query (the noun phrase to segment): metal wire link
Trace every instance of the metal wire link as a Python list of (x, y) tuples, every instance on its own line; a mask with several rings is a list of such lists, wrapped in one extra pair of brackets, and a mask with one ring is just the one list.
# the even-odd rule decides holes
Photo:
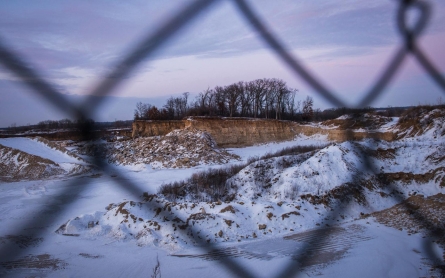
[[(417, 39), (426, 28), (430, 15), (430, 7), (427, 2), (415, 0), (400, 0), (396, 16), (396, 21), (402, 40), (401, 46), (382, 72), (378, 80), (354, 107), (362, 107), (369, 106), (376, 98), (382, 94), (408, 54), (412, 54), (429, 75), (445, 93), (445, 79), (429, 60), (417, 43)], [(216, 4), (219, 0), (196, 0), (180, 9), (168, 22), (157, 29), (154, 33), (150, 33), (114, 67), (114, 69), (90, 94), (98, 96), (106, 96), (145, 59), (151, 57), (156, 50), (172, 37), (179, 32), (197, 16)], [(70, 102), (16, 54), (0, 39), (0, 61), (7, 69), (18, 77), (38, 95), (69, 116), (77, 118), (89, 118), (101, 104), (100, 98), (88, 98), (86, 102), (77, 106)], [(265, 43), (271, 47), (273, 52), (286, 64), (294, 75), (300, 77), (305, 81), (323, 98), (336, 107), (344, 107), (348, 106), (306, 69), (302, 65), (297, 58), (290, 54), (285, 46), (245, 0), (231, 0), (241, 15), (261, 37)], [(300, 267), (308, 258), (302, 250), (297, 250), (294, 255), (298, 263), (291, 263), (280, 272), (275, 277), (292, 277), (299, 273)], [(220, 261), (232, 274), (241, 277), (254, 277), (255, 275), (234, 259), (229, 257), (223, 257)], [(12, 244), (4, 244), (0, 250), (0, 261), (13, 260), (24, 254), (24, 249), (11, 251)], [(120, 181), (117, 185), (123, 188), (136, 199), (140, 198), (143, 188), (130, 180)], [(46, 225), (53, 224), (55, 218), (48, 218), (42, 219), (34, 219), (16, 228), (17, 233), (38, 223)], [(412, 8), (417, 9), (420, 13), (420, 17), (411, 29), (407, 27), (407, 11)], [(119, 172), (119, 169), (112, 168), (96, 154), (94, 164), (105, 172)], [(425, 240), (424, 245), (429, 258), (434, 262), (439, 259), (432, 250), (432, 245)], [(365, 153), (359, 152), (369, 170), (378, 173), (369, 157)], [(323, 229), (319, 229), (315, 241), (323, 243), (330, 233)], [(423, 215), (415, 214), (416, 219), (432, 227), (438, 227)], [(70, 191), (69, 186), (50, 201), (50, 205), (57, 204), (60, 198)], [(91, 133), (91, 126), (86, 125), (81, 127), (84, 139), (90, 139)], [(203, 250), (208, 252), (219, 251), (214, 245), (201, 242)], [(87, 188), (88, 181), (78, 187), (74, 197), (78, 197)], [(66, 211), (77, 198), (72, 198), (63, 205)], [(341, 208), (337, 207), (331, 213), (335, 215), (348, 207)], [(431, 234), (436, 236), (445, 231), (435, 229)], [(33, 236), (38, 236), (45, 231), (34, 231)], [(386, 184), (387, 188), (394, 189), (395, 184)], [(403, 200), (399, 197), (393, 196), (399, 203)], [(353, 138), (352, 131), (348, 131), (349, 138)], [(151, 203), (151, 208), (156, 208), (157, 204)], [(359, 178), (359, 173), (352, 177)]]

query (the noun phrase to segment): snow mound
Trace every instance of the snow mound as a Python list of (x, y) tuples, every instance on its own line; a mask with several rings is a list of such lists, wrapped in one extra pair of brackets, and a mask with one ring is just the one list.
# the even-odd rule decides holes
[(421, 107), (415, 107), (406, 111), (400, 118), (398, 122), (394, 127), (394, 131), (398, 133), (398, 138), (418, 137), (422, 137), (428, 139), (436, 138), (445, 136), (445, 108)]
[[(260, 195), (262, 199), (282, 201), (292, 200), (300, 195), (305, 194), (320, 195), (328, 192), (336, 187), (354, 180), (354, 172), (364, 168), (363, 162), (358, 159), (360, 155), (355, 144), (350, 142), (345, 142), (341, 144), (334, 144), (315, 153), (310, 153), (294, 156), (287, 156), (258, 161), (248, 166), (228, 181), (233, 186), (237, 188), (237, 199), (246, 200), (256, 200)], [(365, 174), (361, 172), (363, 179)]]
[(56, 163), (86, 164), (86, 162), (82, 159), (74, 154), (70, 153), (68, 150), (54, 142), (45, 139), (40, 137), (32, 138), (23, 138), (19, 137), (17, 138), (6, 138), (0, 139), (0, 144), (6, 147), (12, 148), (33, 155), (46, 159), (50, 160)]
[[(145, 195), (145, 201), (141, 202), (126, 201), (119, 204), (110, 204), (105, 212), (98, 212), (82, 215), (68, 221), (59, 228), (55, 233), (71, 236), (81, 236), (85, 238), (93, 239), (100, 235), (124, 241), (135, 240), (140, 247), (145, 245), (162, 247), (172, 252), (190, 246), (211, 243), (238, 241), (288, 234), (293, 231), (315, 226), (318, 219), (311, 219), (303, 214), (314, 214), (314, 207), (309, 207), (303, 213), (303, 207), (296, 207), (291, 203), (286, 204), (268, 203), (244, 203), (204, 202), (183, 204), (179, 203), (172, 203), (156, 195)], [(320, 211), (328, 212), (320, 206)]]
[[(385, 142), (368, 139), (361, 142), (347, 142), (331, 145), (320, 150), (294, 155), (288, 155), (255, 161), (227, 180), (225, 195), (235, 196), (228, 201), (198, 202), (188, 198), (168, 200), (162, 195), (144, 195), (144, 201), (128, 201), (109, 205), (104, 212), (96, 212), (71, 219), (59, 228), (57, 232), (64, 235), (76, 235), (93, 239), (99, 236), (111, 237), (123, 241), (133, 240), (139, 245), (154, 245), (173, 251), (191, 246), (211, 243), (244, 241), (248, 240), (281, 236), (314, 228), (352, 220), (365, 216), (370, 213), (396, 205), (399, 201), (415, 194), (427, 196), (445, 192), (445, 160), (442, 155), (445, 151), (442, 145), (436, 146), (427, 141), (422, 145), (408, 141)], [(366, 163), (371, 163), (372, 167), (366, 167)]]
[[(57, 163), (47, 158), (32, 154), (16, 149), (0, 145), (0, 180), (8, 181), (45, 179), (60, 176), (72, 175), (84, 173), (90, 170), (90, 167), (84, 163), (59, 162)], [(63, 154), (58, 154), (52, 153), (46, 156), (59, 158), (64, 157)], [(18, 144), (19, 145), (24, 142), (20, 140)], [(64, 158), (62, 161), (66, 161)]]
[(250, 201), (254, 200), (281, 201), (292, 201), (299, 197), (315, 196), (327, 204), (334, 199), (341, 199), (341, 192), (345, 192), (350, 189), (359, 190), (356, 201), (364, 201), (363, 188), (372, 191), (380, 191), (389, 195), (390, 191), (382, 191), (388, 183), (401, 184), (428, 184), (434, 188), (432, 190), (445, 190), (445, 149), (443, 145), (434, 145), (428, 142), (421, 143), (415, 142), (396, 142), (392, 143), (372, 140), (366, 140), (360, 143), (354, 142), (346, 142), (329, 146), (312, 154), (304, 154), (296, 156), (287, 156), (258, 161), (246, 167), (228, 181), (233, 194), (237, 196), (235, 200)]
[(136, 138), (131, 140), (110, 143), (94, 144), (85, 145), (78, 150), (80, 154), (91, 155), (98, 153), (109, 162), (120, 165), (141, 164), (149, 164), (154, 168), (188, 168), (203, 164), (223, 164), (228, 162), (233, 159), (239, 159), (236, 155), (231, 154), (224, 150), (218, 148), (216, 143), (208, 133), (192, 128), (187, 128), (182, 130), (174, 130), (165, 136), (147, 137)]

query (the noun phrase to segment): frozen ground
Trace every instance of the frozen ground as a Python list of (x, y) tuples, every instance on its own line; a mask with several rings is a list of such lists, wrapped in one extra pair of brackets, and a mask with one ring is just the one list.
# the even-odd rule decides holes
[[(155, 194), (161, 185), (190, 177), (193, 173), (209, 168), (223, 167), (216, 165), (204, 165), (183, 169), (155, 169), (143, 164), (111, 166), (108, 172), (93, 172), (75, 177), (47, 180), (0, 183), (0, 276), (11, 277), (150, 277), (158, 256), (163, 277), (232, 277), (238, 274), (243, 277), (282, 277), (288, 267), (293, 266), (299, 271), (299, 277), (429, 277), (437, 275), (437, 271), (431, 268), (424, 242), (430, 240), (421, 233), (411, 234), (405, 229), (400, 230), (382, 225), (374, 217), (360, 218), (360, 211), (365, 207), (356, 205), (344, 220), (335, 225), (324, 225), (322, 230), (315, 230), (329, 213), (327, 209), (306, 201), (301, 205), (300, 212), (304, 219), (298, 220), (306, 226), (302, 229), (288, 230), (281, 233), (224, 242), (215, 242), (216, 251), (193, 245), (191, 241), (170, 249), (160, 245), (148, 244), (138, 245), (133, 236), (119, 237), (111, 236), (107, 233), (95, 235), (86, 231), (64, 235), (55, 233), (68, 220), (88, 220), (88, 217), (102, 217), (111, 204), (121, 204), (126, 201), (141, 201), (143, 193)], [(443, 164), (433, 162), (441, 159), (443, 144), (435, 142), (436, 151), (422, 138), (407, 138), (404, 144), (381, 145), (385, 150), (395, 148), (400, 160), (391, 160), (391, 166), (377, 164), (398, 171), (408, 171), (423, 174), (430, 169), (423, 163), (429, 158), (437, 168)], [(294, 145), (324, 145), (328, 143), (324, 137), (300, 137), (293, 141), (227, 150), (241, 157), (241, 162), (253, 156), (258, 156)], [(325, 159), (331, 163), (339, 162), (333, 167), (325, 166), (333, 171), (331, 180), (344, 183), (339, 157), (351, 155), (352, 146), (345, 143), (325, 149), (316, 159)], [(420, 187), (409, 185), (403, 191), (404, 196), (416, 192), (429, 196), (445, 191), (435, 183), (429, 182)], [(395, 205), (394, 201), (382, 201), (370, 193), (369, 197), (376, 209), (383, 209)], [(7, 144), (26, 152), (27, 142), (10, 138)], [(318, 165), (307, 159), (300, 173), (313, 172)], [(289, 182), (284, 172), (272, 172), (279, 177), (276, 186), (282, 186)], [(272, 205), (272, 197), (265, 195), (253, 205)], [(49, 154), (47, 148), (44, 155), (60, 162), (65, 161), (61, 153)], [(357, 159), (346, 166), (359, 170), (363, 161)], [(247, 174), (238, 176), (238, 181), (247, 185), (250, 178)], [(443, 251), (433, 242), (433, 251), (442, 259)], [(306, 175), (308, 180), (320, 181), (318, 175)], [(363, 145), (376, 150), (372, 141), (364, 141)], [(213, 213), (211, 204), (199, 204), (206, 207), (207, 213)], [(241, 200), (250, 200), (247, 194), (236, 201), (238, 206)], [(274, 210), (285, 209), (285, 205), (274, 205)], [(328, 191), (332, 188), (319, 188), (323, 191)], [(246, 213), (251, 212), (245, 204)], [(111, 209), (108, 214), (112, 218)]]

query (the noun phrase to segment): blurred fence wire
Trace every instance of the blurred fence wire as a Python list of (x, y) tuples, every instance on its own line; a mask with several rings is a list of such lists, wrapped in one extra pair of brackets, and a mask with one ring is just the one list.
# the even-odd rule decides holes
[[(399, 0), (395, 21), (399, 30), (402, 41), (396, 53), (381, 72), (379, 79), (368, 91), (364, 92), (362, 98), (354, 107), (366, 107), (382, 94), (397, 72), (401, 69), (401, 65), (408, 55), (413, 55), (428, 74), (445, 93), (445, 79), (433, 65), (418, 44), (417, 39), (425, 29), (430, 18), (430, 6), (428, 2), (415, 0)], [(143, 61), (153, 56), (154, 51), (158, 49), (174, 36), (183, 30), (186, 25), (191, 23), (198, 15), (209, 11), (220, 0), (195, 0), (177, 11), (169, 20), (152, 33), (147, 34), (124, 58), (115, 64), (111, 73), (88, 94), (98, 96), (106, 96)], [(61, 94), (35, 70), (0, 39), (0, 61), (4, 67), (14, 74), (35, 93), (71, 117), (88, 119), (101, 104), (100, 98), (89, 98), (80, 105), (75, 105), (69, 101)], [(296, 57), (289, 52), (285, 46), (249, 4), (246, 0), (226, 0), (233, 3), (241, 15), (260, 36), (263, 41), (288, 67), (289, 71), (296, 76), (300, 77), (322, 97), (336, 107), (349, 107), (336, 94), (329, 90), (316, 78), (307, 71)], [(295, 251), (293, 262), (277, 271), (277, 277), (292, 277), (297, 275), (308, 258), (307, 253), (304, 249)], [(226, 256), (220, 258), (219, 262), (225, 266), (232, 274), (241, 277), (255, 277), (252, 272), (233, 258)], [(23, 255), (24, 250), (12, 249), (12, 244), (2, 244), (0, 251), (0, 261), (11, 261)], [(135, 198), (139, 198), (143, 188), (131, 181), (119, 181), (119, 185)], [(48, 217), (42, 220), (35, 218), (16, 228), (17, 232), (36, 225), (50, 225), (56, 218)], [(68, 210), (70, 206), (88, 185), (88, 181), (78, 187), (70, 200), (65, 200), (64, 210)], [(316, 235), (309, 244), (314, 243), (322, 244), (329, 235), (329, 230), (319, 228)], [(408, 9), (416, 9), (420, 15), (417, 21), (412, 27), (408, 27), (407, 20)], [(430, 260), (434, 262), (442, 261), (434, 253), (430, 241), (425, 240), (424, 246)], [(95, 165), (104, 171), (111, 171), (110, 166), (98, 157), (105, 157), (97, 154), (95, 160)], [(91, 139), (92, 126), (85, 124), (80, 127), (84, 140)], [(423, 215), (415, 214), (416, 218), (428, 227), (433, 227), (437, 226)], [(361, 155), (370, 171), (377, 173), (371, 161), (363, 151)], [(213, 252), (218, 251), (218, 247), (200, 241), (205, 252)], [(58, 203), (60, 198), (66, 194), (70, 187), (66, 189), (53, 199), (49, 205)], [(431, 231), (432, 237), (443, 235), (445, 231), (434, 227)], [(333, 209), (332, 214), (338, 214), (347, 207)], [(388, 188), (394, 188), (393, 184), (383, 181)], [(398, 202), (402, 201), (401, 197), (394, 196)], [(33, 236), (37, 236), (42, 232), (36, 231)], [(119, 170), (112, 168), (113, 173)], [(352, 131), (349, 138), (353, 138)]]

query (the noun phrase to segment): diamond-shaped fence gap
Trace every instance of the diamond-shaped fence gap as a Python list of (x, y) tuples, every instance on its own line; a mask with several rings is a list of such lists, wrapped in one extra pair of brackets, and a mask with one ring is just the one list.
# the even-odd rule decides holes
[(81, 118), (80, 115), (84, 115), (83, 111), (74, 106), (56, 89), (49, 83), (44, 80), (36, 71), (31, 68), (10, 49), (3, 42), (0, 37), (0, 61), (3, 65), (6, 68), (22, 80), (23, 83), (31, 89), (35, 93), (40, 95), (55, 107), (65, 114), (74, 118)]
[[(78, 185), (74, 178), (69, 185), (62, 191), (56, 196), (46, 203), (45, 202), (45, 207), (59, 206), (62, 196), (70, 195), (72, 197), (67, 200), (64, 198), (63, 210), (69, 209), (72, 204), (80, 197), (82, 192), (86, 189), (89, 183), (87, 179), (83, 179), (86, 181)], [(13, 234), (20, 234), (25, 233), (25, 234), (34, 238), (39, 238), (43, 234), (48, 232), (46, 228), (37, 230), (33, 229), (26, 231), (31, 228), (38, 227), (47, 227), (51, 225), (58, 220), (56, 217), (46, 216), (48, 217), (41, 217), (37, 216), (22, 225), (15, 227), (16, 233)], [(9, 261), (13, 261), (15, 260), (26, 252), (29, 252), (29, 250), (16, 248), (13, 242), (10, 241), (5, 243), (0, 246), (0, 261), (4, 262)], [(72, 186), (77, 186), (77, 194), (73, 194)]]
[(419, 46), (417, 44), (414, 48), (413, 52), (415, 56), (419, 62), (427, 72), (428, 74), (442, 90), (445, 95), (445, 79), (443, 75), (437, 70), (429, 60), (425, 54), (421, 51)]
[[(154, 32), (149, 34), (139, 42), (131, 52), (114, 66), (114, 70), (108, 75), (104, 79), (99, 85), (92, 90), (89, 94), (95, 96), (104, 96), (110, 94), (113, 89), (117, 85), (144, 60), (149, 58), (157, 50), (189, 23), (213, 4), (219, 1), (217, 0), (198, 0), (186, 6), (175, 14), (170, 20), (160, 27)], [(85, 101), (85, 105), (94, 110), (101, 101), (97, 98), (92, 97)]]
[(345, 104), (333, 94), (322, 84), (316, 79), (289, 53), (284, 45), (264, 24), (256, 15), (249, 5), (244, 0), (233, 0), (237, 6), (241, 14), (261, 36), (262, 38), (281, 59), (284, 63), (288, 65), (291, 70), (295, 72), (295, 75), (300, 76), (312, 87), (317, 91), (317, 93), (323, 97), (335, 107), (345, 107)]

